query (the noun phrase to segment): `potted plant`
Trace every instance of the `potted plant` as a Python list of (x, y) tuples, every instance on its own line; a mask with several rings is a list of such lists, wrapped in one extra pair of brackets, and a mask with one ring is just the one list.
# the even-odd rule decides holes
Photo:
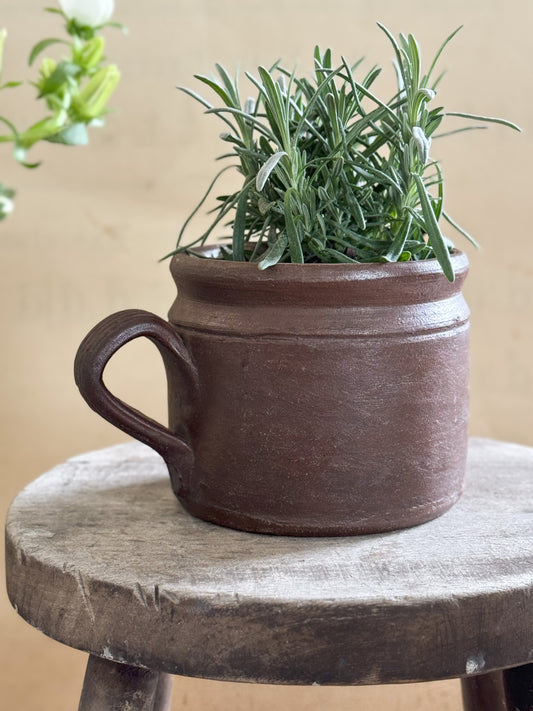
[[(373, 86), (381, 70), (375, 67), (358, 80), (359, 65), (333, 64), (331, 52), (315, 50), (313, 79), (302, 78), (278, 64), (248, 76), (256, 95), (242, 103), (236, 82), (218, 65), (218, 79), (198, 76), (223, 102), (219, 107), (186, 89), (230, 129), (221, 136), (244, 179), (241, 190), (219, 197), (212, 225), (191, 245), (183, 246), (183, 229), (170, 266), (179, 291), (167, 322), (143, 311), (124, 311), (101, 322), (80, 345), (75, 366), (76, 380), (88, 404), (109, 420), (157, 450), (167, 461), (174, 491), (187, 510), (203, 519), (249, 531), (296, 535), (339, 535), (390, 530), (420, 523), (445, 512), (462, 491), (467, 445), (468, 401), (468, 310), (460, 291), (469, 263), (442, 232), (443, 221), (471, 240), (444, 210), (442, 173), (430, 150), (445, 115), (515, 126), (507, 121), (433, 108), (439, 77), (434, 76), (438, 57), (455, 33), (445, 40), (427, 72), (423, 72), (418, 44), (413, 36), (395, 38), (381, 25), (395, 50), (398, 90), (388, 103), (376, 97)], [(140, 334), (152, 339), (163, 355), (169, 386), (169, 428), (162, 427), (115, 398), (102, 384), (102, 370), (114, 351)], [(205, 244), (226, 221), (231, 228), (231, 243), (216, 247)], [(209, 195), (215, 179), (194, 214)]]

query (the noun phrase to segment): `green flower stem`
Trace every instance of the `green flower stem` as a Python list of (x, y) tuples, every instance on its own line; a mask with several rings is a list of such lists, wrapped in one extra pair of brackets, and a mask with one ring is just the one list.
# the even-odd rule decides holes
[[(68, 46), (71, 56), (58, 62), (48, 57), (42, 59), (37, 80), (34, 84), (38, 92), (38, 98), (45, 104), (49, 114), (21, 132), (5, 117), (0, 116), (0, 121), (9, 129), (9, 133), (0, 136), (0, 143), (14, 143), (13, 156), (25, 167), (36, 167), (39, 163), (27, 163), (26, 152), (38, 142), (45, 141), (70, 145), (84, 145), (89, 142), (87, 126), (100, 122), (108, 111), (108, 103), (120, 78), (120, 73), (115, 65), (103, 66), (105, 44), (104, 40), (98, 33), (102, 27), (82, 27), (74, 20), (69, 19), (61, 10), (47, 8), (65, 19), (69, 39), (49, 38), (39, 41), (31, 50), (28, 62), (30, 66), (48, 48), (58, 44)], [(12, 190), (0, 194), (0, 220), (7, 215), (6, 206), (11, 207)], [(2, 67), (3, 51), (7, 33), (5, 29), (0, 29), (0, 74)], [(17, 86), (20, 82), (9, 82), (0, 86), (0, 90)]]

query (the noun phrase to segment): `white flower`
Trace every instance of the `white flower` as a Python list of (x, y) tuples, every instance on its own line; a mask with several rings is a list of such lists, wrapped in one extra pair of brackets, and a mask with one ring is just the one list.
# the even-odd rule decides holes
[(6, 196), (0, 194), (0, 213), (6, 215), (12, 212), (14, 207), (14, 204), (12, 200)]
[(76, 20), (80, 25), (94, 27), (100, 26), (107, 22), (111, 17), (114, 10), (114, 0), (58, 0), (63, 11), (68, 18)]

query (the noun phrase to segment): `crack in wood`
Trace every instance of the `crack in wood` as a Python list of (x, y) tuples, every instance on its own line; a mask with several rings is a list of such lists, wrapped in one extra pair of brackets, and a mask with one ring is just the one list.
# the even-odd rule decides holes
[(134, 586), (133, 591), (135, 596), (141, 603), (144, 607), (148, 607), (148, 604), (145, 593), (143, 589), (139, 583), (137, 582)]
[(95, 623), (95, 616), (90, 599), (85, 581), (82, 573), (78, 570), (76, 573), (75, 577), (83, 599), (86, 609), (93, 624)]

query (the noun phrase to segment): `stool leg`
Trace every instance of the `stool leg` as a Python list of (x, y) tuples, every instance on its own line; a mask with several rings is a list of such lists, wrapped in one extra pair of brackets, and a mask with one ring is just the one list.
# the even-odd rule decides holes
[(170, 699), (168, 675), (153, 671), (115, 662), (90, 655), (85, 677), (78, 711), (168, 711)]
[(509, 708), (506, 703), (502, 671), (498, 671), (490, 673), (468, 677), (461, 680), (464, 711), (507, 711)]
[(173, 678), (171, 674), (160, 673), (156, 691), (153, 711), (170, 711), (171, 707), (172, 681)]
[(521, 666), (462, 679), (463, 706), (465, 711), (533, 711), (533, 663)]

